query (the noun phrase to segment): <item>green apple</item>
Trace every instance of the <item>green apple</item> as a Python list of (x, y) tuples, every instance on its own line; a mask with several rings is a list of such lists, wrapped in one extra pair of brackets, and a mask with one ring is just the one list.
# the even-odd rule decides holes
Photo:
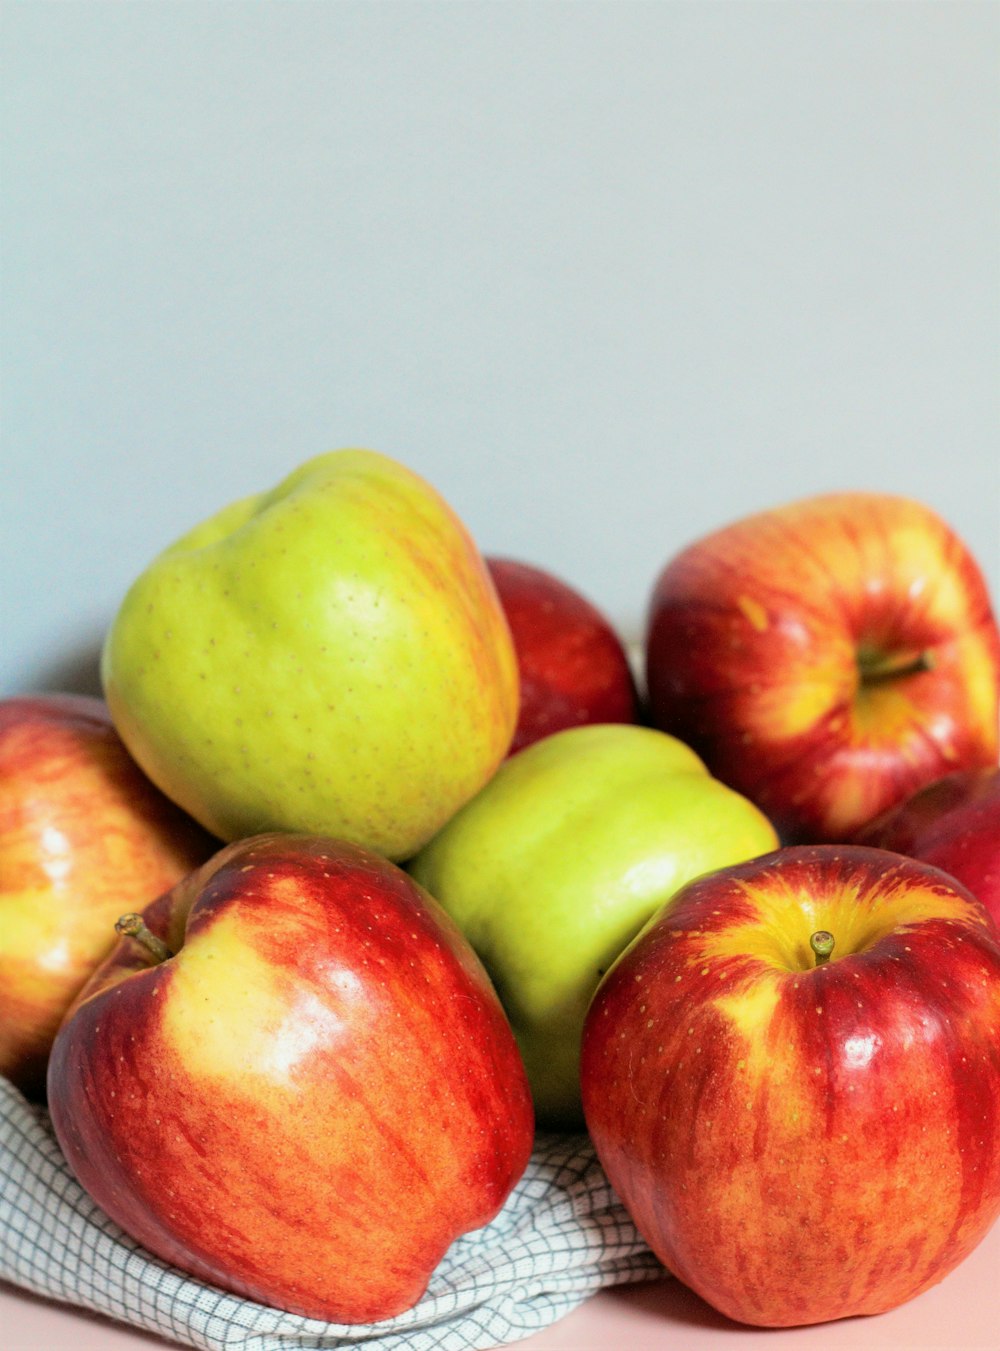
[(341, 450), (314, 457), (269, 492), (235, 502), (191, 531), (156, 558), (131, 586), (107, 636), (101, 665), (106, 697), (119, 734), (150, 779), (213, 833), (227, 841), (273, 829), (338, 836), (397, 860), (411, 856), (487, 781), (508, 750), (519, 710), (516, 659), (507, 623), (484, 563), (464, 526), (432, 487), (398, 462), (368, 450)]
[(710, 776), (697, 755), (678, 739), (644, 726), (596, 725), (562, 731), (535, 743), (508, 760), (490, 781), (409, 864), (412, 874), (434, 895), (464, 931), (492, 977), (521, 1047), (541, 1123), (570, 1129), (582, 1123), (579, 1082), (580, 1037), (587, 1008), (602, 975), (641, 928), (680, 887), (698, 875), (769, 852), (779, 843), (768, 819), (746, 799)]

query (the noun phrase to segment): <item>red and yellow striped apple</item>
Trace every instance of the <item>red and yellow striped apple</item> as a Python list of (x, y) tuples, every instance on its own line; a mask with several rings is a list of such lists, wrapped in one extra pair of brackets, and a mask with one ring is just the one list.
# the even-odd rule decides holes
[(978, 898), (1000, 928), (1000, 767), (960, 770), (941, 778), (876, 818), (855, 837), (855, 842), (904, 854), (940, 868), (954, 877)]
[(747, 517), (692, 544), (665, 566), (652, 595), (647, 638), (647, 681), (653, 722), (692, 745), (716, 775), (759, 804), (787, 843), (844, 839), (889, 807), (950, 770), (997, 764), (1000, 639), (983, 575), (965, 545), (935, 513), (917, 502), (886, 494), (854, 492), (819, 496)]
[(943, 872), (889, 852), (853, 846), (797, 846), (697, 879), (679, 893), (633, 943), (602, 983), (589, 1012), (583, 1039), (582, 1084), (587, 1126), (607, 1175), (650, 1246), (672, 1272), (721, 1312), (748, 1325), (789, 1326), (889, 1310), (940, 1280), (972, 1250), (1000, 1214), (1000, 942), (982, 905)]
[(545, 736), (572, 726), (600, 723), (635, 723), (638, 719), (638, 695), (629, 660), (622, 642), (607, 618), (589, 600), (553, 574), (532, 565), (506, 558), (486, 557), (486, 562), (511, 630), (520, 678), (519, 716), (509, 754), (513, 754)]
[(39, 694), (0, 701), (0, 1071), (32, 1098), (43, 1095), (48, 1052), (59, 1023), (81, 986), (114, 945), (114, 921), (123, 911), (144, 906), (207, 858), (219, 845), (165, 797), (141, 773), (115, 732), (106, 706), (98, 699), (66, 694)]
[(270, 834), (231, 844), (138, 917), (121, 923), (126, 936), (87, 986), (56, 1036), (47, 1081), (53, 1126), (70, 1166), (98, 1206), (152, 1253), (205, 1281), (273, 1306), (315, 1318), (352, 1323), (384, 1319), (414, 1304), (453, 1238), (492, 1219), (526, 1166), (532, 1145), (533, 1117), (524, 1069), (495, 993), (472, 950), (434, 901), (397, 867), (358, 846), (319, 837)]

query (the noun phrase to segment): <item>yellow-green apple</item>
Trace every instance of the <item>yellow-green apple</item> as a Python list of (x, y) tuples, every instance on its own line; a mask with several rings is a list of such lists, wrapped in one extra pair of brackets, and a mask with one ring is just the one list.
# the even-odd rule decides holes
[(88, 1193), (122, 1228), (164, 1260), (220, 1288), (309, 1317), (351, 1323), (381, 1320), (414, 1305), (452, 1239), (491, 1220), (527, 1164), (534, 1134), (529, 1090), (511, 1031), (483, 969), (455, 926), (403, 871), (369, 850), (323, 837), (269, 834), (232, 843), (144, 913), (121, 918), (122, 942), (91, 980), (55, 1038), (47, 1084), (53, 1125), (69, 1164)]
[(39, 694), (0, 701), (0, 1072), (31, 1097), (43, 1096), (48, 1052), (59, 1023), (82, 984), (114, 945), (113, 923), (121, 911), (145, 905), (210, 856), (219, 845), (150, 783), (127, 752), (112, 725), (106, 706), (99, 699), (67, 694)]
[(432, 486), (394, 460), (370, 451), (345, 449), (308, 460), (272, 491), (237, 501), (201, 524), (156, 558), (131, 586), (107, 636), (102, 667), (106, 695), (116, 724), (129, 749), (153, 781), (212, 832), (226, 841), (276, 828), (341, 836), (395, 859), (410, 856), (485, 782), (505, 755), (518, 717), (517, 667), (509, 630), (486, 567), (465, 527)]
[(973, 1249), (1000, 1213), (1000, 945), (983, 906), (944, 872), (882, 850), (822, 844), (799, 846), (695, 880), (662, 909), (619, 960), (596, 994), (585, 1025), (581, 1074), (587, 1125), (606, 1174), (645, 1238), (665, 1266), (721, 1312), (749, 1325), (790, 1326), (888, 1310), (937, 1282)]
[(623, 643), (605, 615), (582, 594), (554, 575), (538, 567), (510, 559), (489, 556), (485, 559), (511, 630), (520, 676), (520, 701), (518, 722), (510, 749), (511, 755), (542, 737), (568, 727), (596, 723), (635, 723), (639, 717), (636, 685)]
[(778, 842), (770, 822), (748, 801), (709, 776), (696, 754), (678, 740), (650, 728), (610, 723), (567, 729), (538, 741), (505, 762), (490, 782), (410, 864), (411, 871), (457, 921), (489, 971), (519, 1040), (540, 1121), (551, 1127), (576, 1128), (582, 1124), (579, 1084), (579, 1042), (587, 1006), (603, 972), (659, 906), (696, 874), (772, 850)]
[(955, 877), (979, 899), (1000, 927), (1000, 767), (959, 770), (939, 779), (876, 818), (857, 835), (855, 842), (894, 851), (936, 866)]
[(983, 575), (968, 549), (945, 522), (923, 504), (888, 494), (855, 492), (822, 495), (752, 515), (693, 543), (664, 567), (652, 594), (647, 635), (647, 675), (652, 721), (695, 747), (712, 772), (759, 803), (787, 843), (843, 840), (888, 807), (951, 770), (997, 763), (1000, 639)]

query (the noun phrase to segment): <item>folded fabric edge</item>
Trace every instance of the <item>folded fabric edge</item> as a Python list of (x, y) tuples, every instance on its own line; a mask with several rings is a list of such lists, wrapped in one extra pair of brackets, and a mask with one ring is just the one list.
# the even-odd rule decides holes
[[(447, 1348), (468, 1351), (514, 1342), (559, 1320), (605, 1286), (657, 1279), (665, 1274), (619, 1207), (607, 1213), (614, 1200), (584, 1137), (540, 1136), (521, 1192), (512, 1198), (517, 1220), (506, 1233), (488, 1226), (459, 1240), (433, 1276), (426, 1296), (413, 1309), (386, 1323), (355, 1328), (303, 1319), (202, 1284), (159, 1261), (124, 1235), (95, 1207), (70, 1174), (43, 1112), (0, 1081), (0, 1153), (0, 1175), (5, 1183), (0, 1199), (0, 1277), (35, 1294), (207, 1351), (282, 1351), (292, 1346), (329, 1348), (367, 1345), (390, 1351)], [(78, 1262), (81, 1252), (88, 1256), (90, 1269), (82, 1280)], [(596, 1192), (588, 1205), (576, 1193)]]

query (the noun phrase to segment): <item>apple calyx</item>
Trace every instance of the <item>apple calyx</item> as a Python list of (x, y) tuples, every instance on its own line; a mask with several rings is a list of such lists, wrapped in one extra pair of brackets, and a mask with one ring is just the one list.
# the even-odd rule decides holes
[(168, 946), (150, 930), (140, 914), (132, 912), (122, 916), (115, 922), (115, 928), (118, 933), (135, 939), (157, 963), (165, 961), (174, 955)]
[(933, 670), (934, 660), (932, 652), (928, 650), (905, 650), (894, 652), (882, 652), (871, 648), (861, 647), (857, 657), (858, 671), (861, 685), (865, 687)]
[(833, 934), (825, 930), (820, 930), (810, 934), (810, 945), (816, 960), (816, 967), (825, 964), (829, 959), (835, 946), (835, 939)]

